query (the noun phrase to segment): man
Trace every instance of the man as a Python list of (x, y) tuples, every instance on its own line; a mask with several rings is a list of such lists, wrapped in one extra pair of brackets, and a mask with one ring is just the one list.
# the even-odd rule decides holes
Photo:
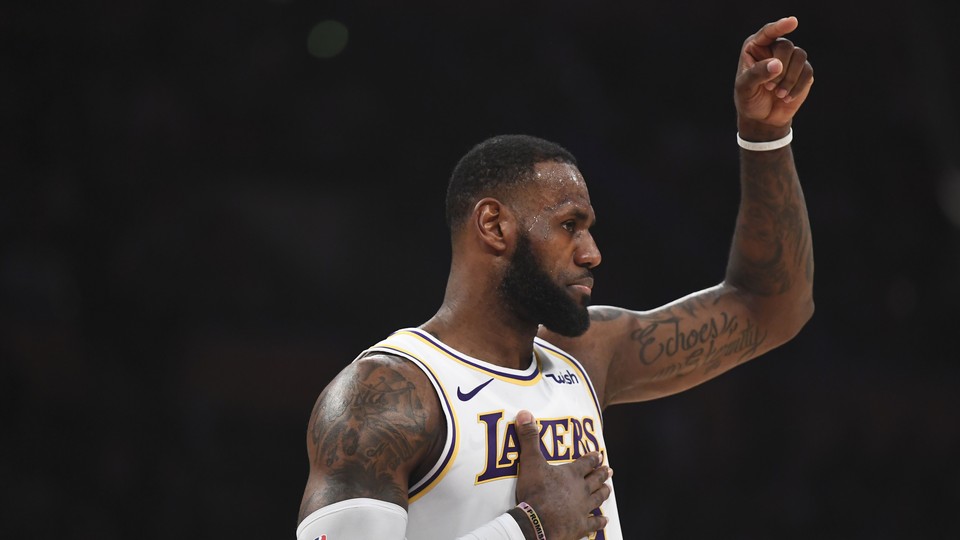
[(782, 37), (798, 26), (791, 16), (766, 25), (743, 43), (735, 85), (741, 164), (741, 204), (724, 282), (646, 313), (605, 306), (587, 307), (600, 253), (589, 230), (595, 219), (586, 186), (572, 155), (556, 144), (526, 136), (495, 137), (473, 148), (456, 166), (448, 188), (447, 211), (454, 250), (444, 301), (435, 316), (419, 327), (401, 330), (360, 355), (321, 393), (312, 415), (307, 439), (310, 471), (300, 511), (299, 539), (532, 539), (623, 538), (599, 415), (605, 406), (653, 399), (691, 388), (791, 339), (812, 315), (813, 255), (807, 214), (790, 147), (792, 118), (810, 91), (814, 76), (805, 52)]

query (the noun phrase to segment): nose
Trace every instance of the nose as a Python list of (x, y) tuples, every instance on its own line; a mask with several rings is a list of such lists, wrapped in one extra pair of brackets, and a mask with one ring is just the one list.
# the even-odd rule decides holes
[(602, 257), (598, 247), (593, 237), (589, 232), (585, 232), (575, 255), (575, 263), (579, 266), (591, 269), (596, 267), (600, 264)]

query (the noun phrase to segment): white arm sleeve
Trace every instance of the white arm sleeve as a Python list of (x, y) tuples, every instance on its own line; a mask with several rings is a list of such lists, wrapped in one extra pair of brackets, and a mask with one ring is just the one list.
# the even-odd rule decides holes
[[(367, 498), (355, 498), (338, 502), (319, 509), (307, 516), (297, 528), (297, 540), (351, 540), (365, 538), (384, 540), (404, 540), (407, 522), (407, 512), (398, 505), (379, 500)], [(523, 533), (513, 517), (506, 513), (493, 520), (456, 540), (525, 540)]]
[(320, 508), (306, 517), (297, 528), (297, 540), (348, 540), (366, 538), (384, 540), (404, 540), (407, 522), (407, 512), (398, 505), (379, 500), (367, 498), (355, 498), (342, 501)]
[(505, 513), (494, 520), (467, 534), (458, 538), (457, 540), (525, 540), (525, 537), (515, 519), (510, 515)]

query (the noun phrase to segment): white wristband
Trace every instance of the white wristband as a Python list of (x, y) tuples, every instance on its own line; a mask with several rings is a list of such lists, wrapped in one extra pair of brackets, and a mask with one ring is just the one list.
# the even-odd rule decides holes
[(756, 151), (770, 151), (784, 147), (791, 143), (793, 136), (792, 126), (787, 135), (780, 139), (763, 142), (754, 142), (743, 140), (737, 132), (737, 141), (739, 146), (747, 150)]

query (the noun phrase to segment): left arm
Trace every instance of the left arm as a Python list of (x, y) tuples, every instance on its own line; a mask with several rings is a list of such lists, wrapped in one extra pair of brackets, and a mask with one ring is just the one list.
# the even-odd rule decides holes
[[(605, 306), (590, 307), (591, 328), (580, 338), (563, 338), (542, 329), (541, 335), (577, 356), (587, 367), (603, 405), (647, 400), (689, 389), (782, 344), (796, 335), (812, 314), (813, 255), (811, 233), (805, 204), (790, 146), (768, 151), (741, 150), (741, 202), (724, 282), (650, 311), (640, 312)], [(743, 43), (735, 86), (739, 134), (744, 140), (759, 142), (779, 139), (789, 132), (793, 117), (807, 96), (814, 79), (804, 51), (781, 37), (797, 28), (797, 19), (789, 17), (767, 25)]]

